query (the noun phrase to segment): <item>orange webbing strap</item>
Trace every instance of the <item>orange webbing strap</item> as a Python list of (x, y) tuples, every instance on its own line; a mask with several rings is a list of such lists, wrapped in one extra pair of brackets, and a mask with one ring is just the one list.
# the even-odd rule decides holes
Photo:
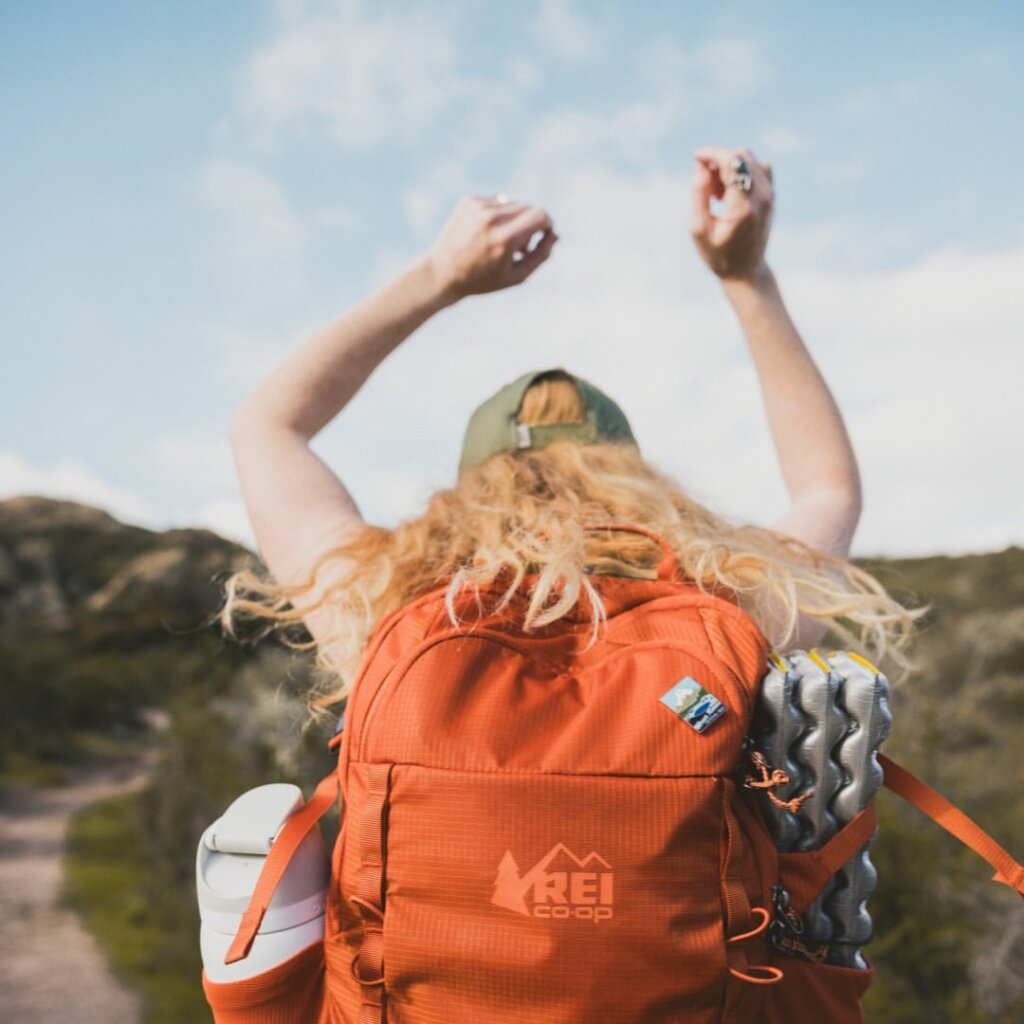
[[(745, 888), (737, 871), (737, 858), (743, 842), (740, 826), (731, 805), (732, 791), (727, 791), (724, 806), (726, 829), (726, 844), (721, 881), (725, 910), (725, 929), (727, 940), (727, 961), (730, 973), (741, 980), (760, 985), (774, 984), (782, 979), (784, 973), (771, 965), (750, 964), (746, 951), (740, 944), (759, 935), (770, 924), (770, 913), (763, 907), (752, 908)], [(753, 925), (755, 917), (759, 918), (759, 924)]]
[(878, 760), (884, 771), (884, 785), (934, 820), (937, 824), (974, 851), (997, 870), (992, 880), (1008, 885), (1024, 898), (1024, 867), (964, 813), (944, 797), (884, 754), (878, 753)]
[(318, 784), (312, 798), (299, 810), (286, 821), (270, 848), (246, 910), (243, 914), (239, 929), (225, 957), (224, 964), (230, 964), (247, 956), (275, 891), (293, 855), (306, 836), (334, 803), (340, 792), (338, 772), (336, 767)]
[(727, 794), (724, 806), (724, 814), (726, 826), (726, 843), (721, 882), (725, 911), (725, 928), (727, 937), (735, 935), (749, 930), (753, 919), (752, 910), (746, 890), (737, 872), (737, 858), (742, 845), (742, 838), (739, 825), (731, 808)]
[(802, 913), (821, 891), (829, 879), (845, 865), (874, 835), (877, 824), (876, 808), (872, 800), (844, 825), (824, 844), (815, 850), (779, 853), (780, 879), (790, 895), (790, 905), (798, 913)]
[(358, 836), (361, 866), (356, 881), (356, 892), (351, 899), (361, 914), (363, 925), (362, 941), (351, 966), (353, 976), (360, 982), (362, 993), (359, 1024), (381, 1024), (385, 1019), (384, 998), (383, 941), (384, 818), (389, 792), (392, 763), (380, 763), (368, 765), (365, 800), (358, 828)]

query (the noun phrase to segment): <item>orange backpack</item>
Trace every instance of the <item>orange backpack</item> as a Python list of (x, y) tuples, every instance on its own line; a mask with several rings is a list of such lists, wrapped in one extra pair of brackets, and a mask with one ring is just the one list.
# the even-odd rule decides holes
[[(345, 728), (330, 743), (339, 750), (338, 765), (276, 839), (228, 960), (244, 957), (291, 853), (342, 791), (342, 814), (327, 902), (325, 940), (261, 976), (233, 983), (202, 983), (218, 1024), (626, 1024), (661, 1021), (676, 1024), (844, 1024), (863, 1020), (859, 1003), (874, 973), (783, 954), (767, 939), (782, 887), (793, 912), (807, 907), (832, 875), (867, 843), (876, 826), (873, 800), (817, 852), (778, 854), (751, 792), (738, 781), (752, 709), (767, 668), (768, 642), (752, 619), (727, 598), (705, 594), (682, 578), (668, 542), (644, 527), (615, 523), (586, 528), (632, 530), (657, 540), (665, 552), (654, 580), (592, 575), (607, 610), (607, 627), (589, 650), (590, 616), (585, 595), (568, 617), (526, 634), (520, 630), (532, 577), (500, 613), (490, 612), (508, 580), (457, 599), (462, 628), (452, 628), (441, 586), (381, 620), (373, 633), (347, 706)], [(887, 784), (963, 839), (997, 868), (996, 878), (1024, 894), (1024, 868), (940, 796), (881, 755)], [(702, 720), (689, 724), (662, 700), (684, 679), (708, 692)]]

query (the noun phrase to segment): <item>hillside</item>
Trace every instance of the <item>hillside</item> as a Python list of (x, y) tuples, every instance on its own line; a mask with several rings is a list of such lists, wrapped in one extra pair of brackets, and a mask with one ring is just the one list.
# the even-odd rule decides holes
[[(227, 642), (209, 618), (220, 602), (220, 584), (233, 569), (256, 562), (253, 553), (206, 530), (151, 531), (121, 523), (99, 508), (27, 495), (0, 504), (0, 786), (65, 777), (80, 763), (147, 739), (144, 712), (155, 707), (168, 713), (156, 782), (139, 798), (102, 819), (138, 852), (122, 862), (107, 834), (83, 826), (77, 856), (108, 868), (104, 884), (135, 887), (137, 917), (121, 928), (100, 922), (116, 964), (148, 987), (154, 1020), (200, 1019), (192, 876), (195, 841), (202, 830), (241, 790), (270, 779), (299, 782), (307, 790), (328, 766), (321, 735), (301, 732), (301, 695), (309, 680), (308, 660), (268, 640), (254, 647)], [(1013, 547), (1001, 552), (958, 557), (859, 561), (901, 599), (934, 604), (913, 654), (919, 669), (893, 692), (894, 730), (884, 749), (958, 803), (1015, 854), (1024, 855), (1024, 767), (1017, 757), (1024, 698), (1024, 549)], [(1024, 1019), (1024, 920), (1018, 899), (1005, 887), (992, 884), (987, 866), (888, 792), (879, 799), (882, 831), (871, 855), (881, 880), (870, 905), (877, 936), (866, 952), (877, 968), (867, 1019), (883, 1024), (954, 1021), (961, 1024)], [(118, 943), (144, 932), (151, 937), (127, 958)], [(111, 902), (86, 887), (77, 893), (82, 905)]]

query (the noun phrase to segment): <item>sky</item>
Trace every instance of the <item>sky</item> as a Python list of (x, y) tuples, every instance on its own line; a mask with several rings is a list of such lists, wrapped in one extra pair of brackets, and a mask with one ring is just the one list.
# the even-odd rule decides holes
[(563, 366), (611, 394), (627, 413), (644, 456), (706, 504), (733, 520), (771, 526), (789, 507), (753, 364), (734, 313), (689, 238), (689, 193), (695, 147), (746, 146), (773, 166), (776, 202), (767, 254), (789, 312), (841, 408), (860, 466), (865, 501), (852, 555), (958, 554), (1024, 544), (1024, 355), (1024, 206), (1021, 201), (1024, 6), (1014, 2), (606, 2), (204, 2), (7, 0), (0, 7), (0, 274), (0, 498), (36, 493), (86, 502), (147, 528), (207, 527), (255, 548), (227, 437), (233, 411), (304, 339), (396, 275), (429, 248), (461, 196), (502, 192), (548, 211), (561, 238), (551, 258), (520, 287), (468, 298), (433, 317), (386, 359), (311, 445), (342, 478), (366, 519), (387, 527), (422, 513), (433, 490), (453, 485), (465, 423), (478, 403), (527, 370)]

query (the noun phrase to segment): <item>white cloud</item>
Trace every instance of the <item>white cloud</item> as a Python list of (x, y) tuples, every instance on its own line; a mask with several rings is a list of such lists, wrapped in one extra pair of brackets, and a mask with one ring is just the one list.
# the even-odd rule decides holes
[(771, 81), (774, 71), (762, 44), (750, 37), (735, 35), (724, 35), (709, 38), (689, 47), (669, 37), (658, 37), (639, 47), (632, 57), (633, 72), (636, 79), (649, 86), (651, 94), (682, 113), (695, 113), (707, 108), (727, 107), (752, 95)]
[(1, 450), (0, 455), (0, 499), (31, 494), (79, 502), (104, 509), (121, 521), (151, 528), (155, 518), (154, 510), (146, 498), (133, 489), (106, 481), (81, 461), (74, 459), (61, 459), (47, 466), (34, 465), (19, 453), (11, 450)]
[(542, 113), (521, 143), (517, 178), (527, 187), (542, 187), (553, 178), (575, 173), (583, 161), (592, 159), (603, 165), (608, 163), (610, 157), (648, 168), (652, 164), (656, 146), (670, 136), (677, 122), (677, 110), (666, 102), (656, 100), (649, 102), (627, 102), (606, 110), (592, 111), (569, 107), (556, 108)]
[[(569, 166), (547, 184), (546, 202), (562, 238), (552, 258), (520, 288), (470, 298), (426, 325), (380, 367), (323, 441), (368, 516), (389, 524), (420, 509), (406, 504), (420, 484), (450, 485), (465, 423), (476, 404), (530, 368), (563, 365), (610, 392), (628, 413), (645, 454), (704, 502), (734, 518), (770, 525), (789, 507), (756, 376), (737, 322), (713, 276), (698, 259), (687, 233), (689, 180), (682, 174), (629, 174), (588, 162)], [(828, 260), (815, 269), (811, 251), (792, 246), (787, 257), (773, 260), (789, 310), (838, 401), (857, 451), (865, 488), (865, 513), (853, 545), (855, 554), (922, 554), (995, 548), (1024, 540), (1024, 479), (1018, 474), (1024, 407), (1011, 400), (1008, 383), (1022, 378), (1019, 332), (1024, 306), (1017, 284), (1024, 273), (1024, 249), (993, 253), (944, 250), (890, 272)], [(818, 241), (816, 254), (841, 253), (858, 243), (864, 225), (843, 220), (799, 229)], [(382, 463), (400, 475), (389, 488), (378, 489)], [(390, 270), (404, 265), (406, 255), (390, 253)], [(372, 452), (359, 442), (372, 429), (376, 440)]]
[(312, 210), (310, 217), (311, 222), (317, 226), (332, 230), (350, 231), (361, 225), (362, 220), (358, 212), (350, 206), (336, 205), (329, 205)]
[(1019, 282), (1024, 271), (1024, 248), (995, 252), (970, 252), (948, 247), (897, 271), (849, 273), (795, 272), (782, 280), (793, 314), (848, 415), (848, 425), (865, 471), (866, 507), (859, 547), (866, 551), (921, 553), (968, 550), (986, 536), (995, 545), (1024, 540), (1024, 479), (1016, 470), (1021, 461), (1024, 411), (1013, 399), (1009, 383), (1024, 374), (1018, 331), (1024, 312)]
[(240, 498), (220, 497), (201, 504), (188, 522), (180, 525), (205, 528), (211, 530), (220, 536), (237, 542), (255, 552), (257, 548), (255, 539), (244, 503)]
[(272, 7), (273, 11), (277, 17), (283, 20), (295, 19), (304, 15), (307, 9), (307, 0), (272, 0)]
[(509, 83), (519, 90), (533, 90), (541, 86), (545, 79), (541, 66), (535, 61), (526, 57), (513, 55), (506, 63), (504, 69), (505, 77)]
[(839, 99), (837, 109), (840, 114), (855, 120), (869, 121), (881, 117), (892, 119), (898, 110), (905, 112), (915, 109), (928, 102), (934, 102), (936, 83), (924, 75), (918, 74), (883, 83), (873, 82), (856, 86)]
[(809, 141), (793, 129), (783, 125), (765, 127), (759, 134), (757, 143), (754, 148), (755, 156), (761, 161), (774, 162), (778, 157), (785, 156), (804, 151), (809, 147)]
[(558, 57), (570, 60), (590, 59), (604, 53), (608, 41), (594, 22), (579, 11), (574, 0), (540, 0), (537, 16), (530, 27), (532, 35), (540, 45)]
[(815, 174), (820, 186), (825, 187), (830, 186), (839, 189), (861, 182), (868, 178), (878, 161), (866, 155), (846, 153), (821, 162), (816, 166)]
[(304, 327), (295, 323), (291, 327), (275, 330), (273, 325), (263, 324), (257, 327), (244, 326), (230, 321), (197, 325), (194, 330), (214, 360), (213, 369), (226, 385), (225, 400), (235, 404), (241, 401), (246, 391), (253, 387), (286, 358), (313, 330), (312, 320), (307, 320)]
[(472, 187), (470, 179), (462, 164), (455, 161), (443, 160), (429, 166), (416, 184), (403, 191), (400, 198), (406, 221), (416, 234), (421, 235), (438, 230), (443, 220), (452, 213), (458, 198), (470, 192)]
[(392, 13), (358, 2), (339, 2), (329, 6), (288, 4), (278, 11), (282, 16), (273, 39), (250, 56), (239, 83), (239, 103), (262, 146), (274, 146), (285, 130), (322, 132), (342, 145), (369, 147), (382, 141), (405, 142), (421, 137), (433, 119), (469, 88), (456, 69), (456, 44), (441, 8), (408, 8)]
[(234, 485), (236, 481), (227, 424), (223, 431), (213, 436), (197, 430), (184, 427), (160, 434), (152, 443), (149, 455), (150, 464), (158, 468), (162, 478), (173, 480), (179, 484), (186, 483), (193, 488), (221, 488)]
[(910, 230), (895, 223), (875, 223), (849, 215), (835, 216), (827, 220), (791, 224), (788, 215), (789, 208), (798, 204), (789, 201), (789, 189), (782, 189), (778, 201), (767, 255), (773, 266), (784, 267), (788, 270), (822, 268), (833, 272), (891, 265), (893, 261), (904, 262), (916, 249), (916, 238)]
[[(576, 174), (587, 160), (604, 167), (612, 161), (646, 171), (658, 165), (658, 147), (676, 137), (680, 123), (697, 111), (734, 104), (764, 85), (774, 72), (759, 42), (739, 36), (720, 36), (689, 47), (664, 37), (641, 45), (630, 58), (635, 80), (645, 86), (645, 97), (613, 101), (593, 110), (563, 104), (540, 111), (532, 120), (517, 147), (515, 170), (507, 178), (538, 194), (554, 191), (553, 180)], [(789, 152), (803, 143), (794, 133), (780, 128), (765, 137)]]
[(442, 194), (440, 190), (428, 184), (422, 184), (408, 188), (402, 192), (401, 202), (406, 221), (415, 232), (422, 233), (435, 225), (441, 212)]
[(259, 292), (290, 296), (301, 290), (304, 284), (302, 257), (309, 233), (300, 216), (291, 204), (280, 182), (256, 167), (234, 160), (215, 158), (206, 162), (196, 175), (195, 186), (200, 197), (220, 215), (223, 229), (221, 243), (231, 262), (251, 288)]
[[(459, 11), (430, 5), (407, 7), (399, 14), (357, 2), (340, 2), (332, 5), (283, 2), (272, 38), (252, 54), (239, 78), (238, 105), (246, 124), (249, 142), (262, 149), (278, 149), (286, 132), (298, 137), (327, 138), (343, 146), (367, 149), (386, 143), (409, 147), (428, 142), (442, 115), (458, 112), (458, 129), (448, 138), (448, 156), (462, 165), (507, 148), (509, 138), (525, 121), (529, 96), (544, 82), (543, 64), (536, 58), (515, 52), (480, 74), (463, 62), (471, 43), (460, 36)], [(612, 112), (560, 109), (545, 119), (551, 144), (560, 140), (562, 151), (611, 146), (619, 157), (637, 162), (650, 153), (650, 147), (670, 136), (681, 116), (710, 108), (724, 108), (751, 95), (771, 78), (772, 68), (759, 41), (740, 35), (720, 35), (687, 46), (665, 37), (656, 38), (621, 59), (631, 63), (636, 81), (647, 87), (647, 98), (621, 101)], [(543, 0), (527, 30), (546, 52), (569, 61), (607, 56), (610, 40), (600, 25), (569, 0)], [(791, 132), (782, 145), (795, 145)]]
[[(369, 519), (389, 525), (418, 512), (432, 488), (452, 484), (465, 420), (480, 401), (526, 370), (561, 364), (608, 390), (625, 407), (647, 456), (708, 504), (735, 518), (770, 524), (786, 511), (788, 501), (764, 412), (757, 378), (737, 321), (689, 240), (689, 166), (673, 173), (657, 170), (659, 149), (693, 113), (729, 109), (771, 82), (775, 70), (759, 40), (727, 34), (690, 45), (660, 37), (623, 56), (623, 69), (650, 99), (611, 96), (600, 111), (555, 105), (529, 112), (523, 96), (543, 79), (536, 61), (511, 54), (484, 79), (467, 76), (449, 23), (427, 21), (424, 7), (398, 16), (358, 3), (325, 6), (278, 0), (279, 31), (248, 65), (241, 98), (251, 126), (272, 140), (309, 130), (351, 146), (423, 140), (446, 111), (458, 110), (460, 127), (445, 138), (444, 157), (424, 160), (424, 173), (398, 196), (404, 221), (420, 238), (436, 231), (460, 194), (501, 190), (549, 209), (561, 238), (552, 259), (521, 288), (470, 299), (432, 321), (375, 369), (369, 382), (317, 442)], [(1019, 379), (1021, 249), (997, 254), (945, 251), (909, 263), (915, 240), (900, 228), (870, 228), (855, 218), (795, 224), (788, 219), (788, 195), (782, 188), (769, 256), (794, 319), (842, 408), (861, 463), (867, 501), (854, 552), (896, 554), (989, 548), (1024, 539), (1016, 439), (1024, 435), (1024, 413), (1004, 396), (1005, 381)], [(263, 323), (258, 331), (219, 331), (225, 371), (235, 383), (253, 383), (309, 333), (305, 328), (277, 332)], [(534, 24), (551, 52), (569, 61), (601, 53), (601, 33), (568, 4), (548, 3)], [(805, 151), (812, 143), (781, 122), (762, 129), (755, 151), (763, 160)], [(378, 243), (370, 254), (367, 292), (403, 269), (416, 253)], [(249, 528), (241, 503), (221, 499), (200, 507), (203, 520), (238, 538)], [(871, 165), (837, 152), (820, 177), (833, 185), (864, 175)], [(475, 158), (504, 152), (500, 181), (478, 181), (469, 171)], [(865, 116), (885, 95), (852, 96), (843, 108), (848, 116)], [(897, 104), (918, 102), (921, 82), (909, 79), (896, 88)], [(880, 261), (905, 269), (881, 272)]]
[(446, 133), (446, 157), (463, 165), (506, 146), (509, 134), (525, 115), (526, 99), (545, 81), (541, 63), (530, 54), (511, 52), (482, 71), (471, 70), (464, 59), (478, 41), (463, 37), (466, 21), (464, 8), (422, 3), (397, 10), (350, 0), (323, 3), (282, 1), (276, 7), (277, 20), (268, 41), (252, 53), (237, 75), (236, 104), (241, 124), (228, 117), (218, 127), (218, 137), (227, 143), (240, 132), (247, 145), (259, 152), (281, 153), (285, 141), (328, 141), (345, 148), (368, 150), (383, 146), (427, 149), (433, 145), (443, 118), (457, 119), (457, 130)]

